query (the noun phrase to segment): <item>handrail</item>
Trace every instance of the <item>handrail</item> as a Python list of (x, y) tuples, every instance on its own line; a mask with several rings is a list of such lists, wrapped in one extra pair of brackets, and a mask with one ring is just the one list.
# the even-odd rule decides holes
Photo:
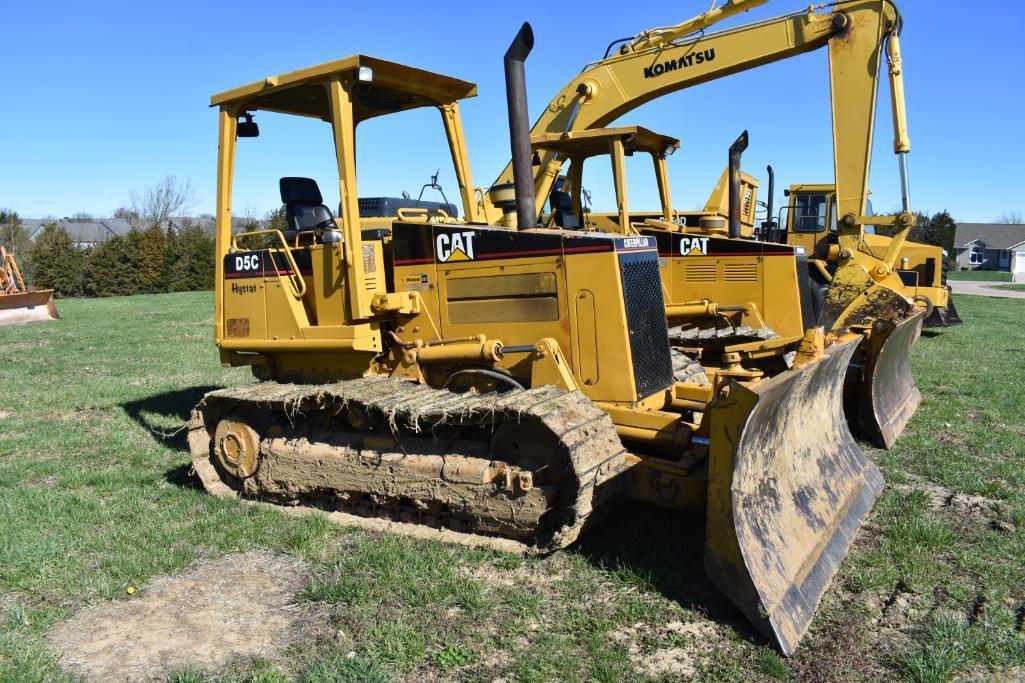
[(301, 276), (297, 265), (292, 255), (291, 250), (281, 231), (277, 229), (265, 229), (236, 233), (231, 236), (231, 245), (234, 250), (239, 248), (237, 242), (239, 238), (275, 234), (282, 245), (283, 251), (291, 271), (290, 279), (292, 283), (294, 294), (297, 298), (302, 298), (306, 292), (306, 286), (305, 282)]
[(451, 217), (447, 212), (440, 208), (432, 209), (421, 207), (411, 207), (409, 208), (401, 208), (397, 209), (397, 215), (400, 220), (411, 220), (413, 215), (423, 215), (427, 222), (431, 222), (432, 216), (436, 216), (446, 221), (452, 221)]

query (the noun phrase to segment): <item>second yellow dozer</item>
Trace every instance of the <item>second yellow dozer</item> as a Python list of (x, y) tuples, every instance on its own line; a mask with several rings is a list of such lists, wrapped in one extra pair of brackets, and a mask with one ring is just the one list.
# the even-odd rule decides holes
[[(219, 119), (214, 337), (224, 366), (250, 366), (260, 383), (209, 392), (193, 411), (188, 436), (195, 470), (209, 493), (325, 510), (349, 523), (527, 553), (544, 553), (568, 546), (621, 494), (673, 509), (705, 510), (705, 565), (710, 577), (766, 637), (786, 654), (793, 652), (884, 481), (851, 436), (841, 410), (841, 381), (858, 341), (856, 336), (825, 349), (821, 335), (807, 334), (789, 371), (759, 382), (706, 373), (670, 348), (653, 238), (544, 229), (534, 226), (524, 66), (534, 38), (525, 24), (506, 55), (506, 79), (516, 172), (517, 230), (483, 223), (474, 196), (458, 101), (477, 94), (472, 83), (361, 55), (259, 80), (212, 97)], [(375, 214), (371, 207), (390, 205), (357, 195), (356, 130), (361, 121), (420, 108), (435, 108), (441, 116), (461, 197), (463, 218), (415, 206)], [(328, 123), (334, 143), (342, 210), (334, 217), (313, 178), (285, 177), (279, 184), (289, 229), (231, 233), (231, 206), (238, 142), (260, 134), (255, 118), (282, 114)]]
[(54, 320), (59, 318), (54, 300), (54, 290), (33, 290), (26, 285), (13, 254), (0, 245), (0, 326)]

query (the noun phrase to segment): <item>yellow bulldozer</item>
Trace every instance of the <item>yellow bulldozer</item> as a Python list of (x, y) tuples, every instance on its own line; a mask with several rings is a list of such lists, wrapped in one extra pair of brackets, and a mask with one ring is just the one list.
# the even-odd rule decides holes
[[(857, 447), (842, 416), (841, 383), (860, 338), (854, 334), (827, 347), (814, 329), (803, 337), (789, 370), (767, 379), (747, 379), (703, 367), (670, 348), (654, 238), (536, 227), (524, 64), (534, 38), (525, 24), (504, 58), (516, 187), (506, 198), (518, 213), (517, 229), (486, 224), (474, 193), (458, 102), (477, 93), (471, 83), (362, 54), (260, 80), (211, 97), (219, 119), (214, 337), (224, 366), (249, 366), (261, 383), (208, 393), (193, 411), (188, 434), (194, 468), (209, 493), (333, 511), (353, 523), (386, 521), (391, 530), (541, 554), (565, 547), (602, 516), (614, 496), (631, 496), (671, 509), (705, 510), (705, 566), (710, 577), (783, 653), (792, 653), (883, 483), (880, 472)], [(260, 133), (257, 119), (283, 115), (328, 124), (334, 146), (341, 211), (333, 216), (314, 178), (282, 177), (279, 186), (289, 228), (231, 233), (231, 210), (237, 151)], [(358, 196), (355, 133), (361, 122), (429, 107), (440, 114), (460, 193), (462, 216), (405, 199)]]
[[(726, 218), (717, 212), (696, 212), (687, 216), (673, 210), (666, 160), (680, 145), (680, 140), (636, 126), (617, 127), (535, 136), (531, 142), (536, 154), (557, 151), (568, 159), (570, 175), (559, 179), (551, 193), (546, 225), (565, 229), (649, 236), (655, 239), (660, 259), (661, 286), (672, 345), (716, 372), (745, 377), (771, 376), (785, 370), (808, 330), (815, 327), (817, 312), (812, 305), (808, 260), (800, 248), (745, 239), (728, 238)], [(626, 156), (649, 155), (653, 162), (661, 209), (659, 213), (633, 212), (628, 204)], [(611, 161), (616, 213), (603, 213), (585, 209), (584, 174), (593, 158), (607, 156)], [(742, 222), (747, 223), (757, 196), (749, 192), (742, 208)], [(689, 222), (699, 226), (696, 230), (688, 227)]]
[[(848, 404), (856, 406), (866, 436), (881, 446), (891, 447), (919, 405), (920, 396), (910, 371), (909, 352), (918, 334), (926, 306), (912, 297), (897, 272), (898, 256), (914, 218), (910, 210), (906, 165), (910, 144), (907, 131), (899, 37), (904, 22), (896, 6), (888, 0), (848, 0), (802, 10), (781, 17), (711, 33), (706, 28), (766, 0), (736, 0), (679, 25), (651, 30), (627, 40), (617, 52), (586, 66), (550, 102), (533, 127), (533, 136), (566, 134), (606, 126), (634, 108), (665, 95), (749, 69), (825, 48), (828, 53), (838, 225), (836, 263), (814, 324), (842, 337), (852, 331), (864, 336), (847, 389)], [(900, 164), (903, 211), (893, 216), (867, 216), (868, 181), (879, 79), (884, 53), (888, 64), (894, 132), (894, 148)], [(535, 210), (540, 212), (561, 175), (566, 156), (556, 150), (540, 153), (534, 165)], [(512, 171), (509, 165), (480, 201), (480, 211), (487, 219), (513, 226), (515, 213), (504, 209)], [(739, 221), (741, 200), (739, 176), (729, 181), (731, 219), (727, 223), (727, 238), (743, 239)], [(873, 253), (863, 236), (874, 225), (894, 225), (895, 233), (884, 254)], [(743, 152), (739, 141), (731, 150), (731, 157)]]
[(4, 247), (0, 246), (0, 326), (54, 320), (59, 318), (54, 300), (53, 290), (34, 290), (26, 285), (13, 253), (8, 252)]

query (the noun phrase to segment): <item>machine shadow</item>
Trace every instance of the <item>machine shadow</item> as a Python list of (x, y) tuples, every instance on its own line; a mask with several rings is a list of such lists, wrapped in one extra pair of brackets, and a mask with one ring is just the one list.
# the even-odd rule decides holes
[(595, 566), (619, 576), (624, 580), (652, 589), (686, 609), (693, 610), (722, 625), (727, 625), (748, 641), (759, 643), (765, 642), (749, 624), (741, 611), (731, 603), (705, 575), (703, 564), (705, 519), (702, 513), (688, 513), (664, 509), (641, 501), (622, 500), (613, 504), (601, 523), (583, 535), (573, 551)]
[[(219, 388), (214, 386), (199, 386), (166, 392), (121, 404), (121, 407), (129, 417), (149, 433), (155, 440), (167, 447), (185, 453), (189, 453), (185, 425), (190, 416), (192, 409), (206, 393)], [(191, 475), (191, 464), (182, 464), (165, 472), (165, 480), (176, 486), (185, 488), (202, 489), (201, 485), (196, 477)], [(165, 427), (167, 417), (179, 425), (169, 429)], [(164, 417), (162, 424), (154, 420), (154, 416)]]

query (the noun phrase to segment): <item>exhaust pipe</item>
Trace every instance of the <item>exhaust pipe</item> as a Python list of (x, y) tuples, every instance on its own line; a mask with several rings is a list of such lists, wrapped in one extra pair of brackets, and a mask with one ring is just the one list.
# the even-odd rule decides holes
[(782, 242), (777, 237), (777, 232), (774, 221), (774, 190), (775, 182), (774, 171), (771, 165), (767, 165), (768, 187), (768, 195), (766, 204), (767, 208), (767, 237), (762, 238), (775, 242)]
[(745, 130), (729, 148), (729, 230), (728, 234), (730, 238), (741, 238), (741, 222), (740, 218), (741, 210), (740, 171), (742, 153), (747, 149), (749, 140), (748, 131)]
[(517, 222), (518, 229), (537, 228), (537, 214), (536, 210), (529, 122), (525, 76), (525, 60), (532, 50), (534, 43), (533, 31), (529, 23), (525, 22), (520, 29), (505, 55), (504, 60), (512, 161), (515, 191)]

